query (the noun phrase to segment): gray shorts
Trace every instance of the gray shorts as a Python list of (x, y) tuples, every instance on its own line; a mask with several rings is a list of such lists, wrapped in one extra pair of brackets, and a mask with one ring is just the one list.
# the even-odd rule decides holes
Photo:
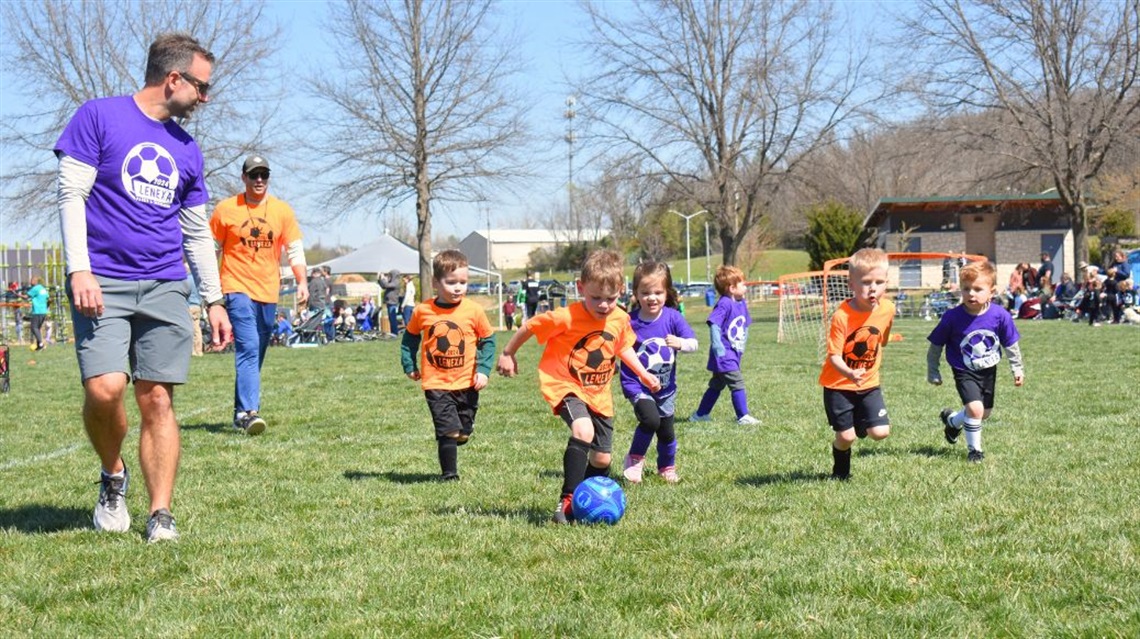
[(188, 308), (189, 280), (173, 281), (144, 280), (128, 281), (96, 276), (101, 289), (105, 310), (98, 318), (89, 318), (75, 311), (73, 295), (69, 283), (66, 291), (73, 308), (72, 315), (77, 356), (82, 380), (110, 373), (122, 372), (132, 379), (163, 383), (182, 384), (188, 380), (192, 343), (192, 324)]

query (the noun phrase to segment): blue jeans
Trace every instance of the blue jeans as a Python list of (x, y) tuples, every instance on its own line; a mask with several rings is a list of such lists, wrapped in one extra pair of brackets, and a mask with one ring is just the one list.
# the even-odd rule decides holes
[(228, 293), (225, 297), (229, 317), (233, 330), (235, 349), (235, 382), (234, 405), (235, 412), (259, 410), (260, 388), (260, 372), (275, 324), (277, 304), (254, 301), (243, 293)]
[(396, 335), (399, 331), (399, 305), (387, 304), (387, 310), (390, 326), (390, 335)]

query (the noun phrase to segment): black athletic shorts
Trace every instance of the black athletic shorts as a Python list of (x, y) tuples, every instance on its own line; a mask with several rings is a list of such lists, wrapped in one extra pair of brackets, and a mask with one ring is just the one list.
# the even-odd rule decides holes
[(428, 406), (432, 416), (436, 436), (440, 437), (457, 431), (470, 436), (473, 432), (475, 418), (478, 408), (479, 392), (473, 389), (455, 390), (444, 390), (432, 389), (424, 391)]
[(962, 402), (965, 404), (976, 401), (981, 401), (985, 409), (992, 409), (994, 404), (997, 365), (978, 371), (953, 368), (953, 371), (956, 387)]
[(824, 404), (829, 424), (835, 432), (843, 432), (854, 427), (862, 438), (869, 427), (889, 425), (889, 416), (880, 387), (876, 387), (866, 390), (841, 390), (824, 388)]
[(564, 398), (559, 406), (558, 413), (569, 428), (576, 419), (587, 417), (591, 419), (594, 429), (594, 436), (591, 442), (591, 450), (602, 453), (608, 453), (612, 452), (613, 430), (612, 417), (603, 416), (590, 409), (588, 405), (578, 397), (571, 395)]

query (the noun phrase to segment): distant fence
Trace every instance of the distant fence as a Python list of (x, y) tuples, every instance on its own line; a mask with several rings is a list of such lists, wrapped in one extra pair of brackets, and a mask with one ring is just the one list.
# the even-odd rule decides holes
[[(59, 243), (45, 243), (39, 248), (34, 248), (28, 243), (23, 246), (0, 244), (0, 279), (3, 285), (3, 297), (0, 301), (0, 340), (8, 343), (23, 344), (30, 340), (28, 322), (23, 319), (29, 315), (30, 307), (25, 297), (18, 295), (27, 291), (31, 278), (39, 276), (50, 292), (49, 313), (53, 326), (53, 341), (67, 341), (71, 335), (71, 324), (70, 307), (64, 289), (66, 275), (62, 247)], [(16, 285), (16, 292), (12, 292), (12, 284)]]

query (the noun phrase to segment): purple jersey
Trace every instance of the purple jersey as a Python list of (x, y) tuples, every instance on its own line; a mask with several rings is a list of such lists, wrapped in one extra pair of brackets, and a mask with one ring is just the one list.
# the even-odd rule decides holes
[[(650, 321), (642, 320), (636, 310), (631, 315), (631, 323), (636, 336), (634, 347), (641, 362), (650, 373), (657, 376), (662, 387), (655, 397), (667, 397), (676, 392), (676, 363), (677, 352), (665, 344), (665, 339), (669, 334), (685, 339), (695, 339), (695, 334), (683, 317), (676, 309), (665, 307), (655, 320)], [(621, 367), (621, 384), (624, 395), (631, 400), (642, 394), (650, 394), (636, 375), (623, 363)]]
[(710, 343), (707, 370), (716, 373), (730, 372), (740, 370), (740, 361), (746, 345), (749, 327), (752, 320), (745, 300), (736, 301), (730, 296), (721, 296), (706, 322), (710, 326), (715, 325), (720, 328), (721, 342), (724, 348), (724, 355), (718, 358)]
[(88, 101), (80, 107), (64, 130), (55, 146), (57, 156), (66, 155), (97, 169), (97, 175), (86, 205), (87, 245), (93, 273), (121, 280), (185, 280), (186, 270), (182, 263), (182, 234), (179, 217), (180, 209), (206, 204), (208, 200), (201, 152), (195, 141), (173, 119), (161, 122), (152, 119), (142, 112), (130, 95)]
[(953, 369), (979, 371), (996, 366), (1002, 358), (1001, 347), (1008, 347), (1018, 342), (1019, 334), (1010, 313), (1000, 306), (992, 304), (977, 316), (971, 315), (963, 304), (955, 307), (946, 312), (928, 338), (932, 344), (945, 348), (947, 362)]

